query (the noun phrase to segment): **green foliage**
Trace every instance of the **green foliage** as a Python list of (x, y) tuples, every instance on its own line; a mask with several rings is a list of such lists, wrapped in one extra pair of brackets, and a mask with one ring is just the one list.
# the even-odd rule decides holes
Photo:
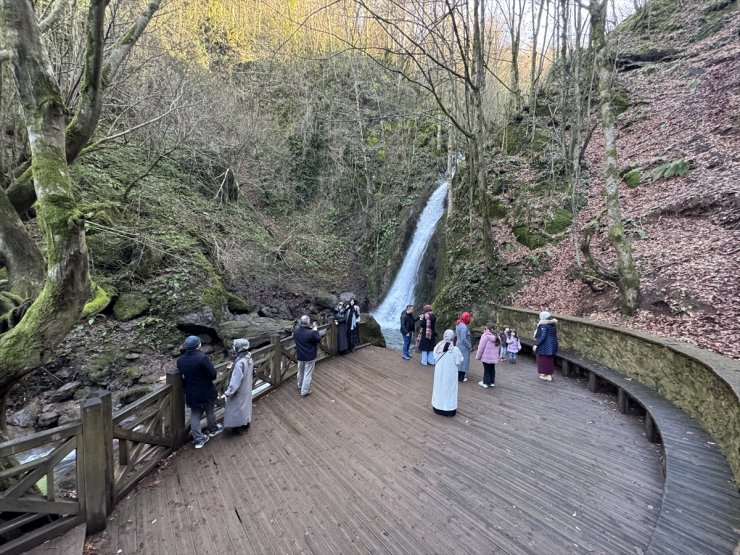
[(543, 246), (547, 243), (547, 239), (540, 234), (534, 231), (525, 225), (517, 225), (512, 230), (518, 242), (519, 242), (530, 249), (535, 249)]
[(570, 211), (563, 208), (559, 208), (555, 212), (550, 222), (546, 225), (545, 230), (549, 235), (555, 235), (564, 232), (570, 227), (572, 220), (572, 214)]
[(664, 163), (652, 170), (648, 178), (653, 181), (664, 178), (678, 177), (687, 174), (690, 168), (689, 162), (683, 159), (678, 159), (673, 161)]
[(84, 305), (82, 312), (81, 317), (84, 318), (102, 311), (109, 305), (112, 299), (112, 295), (102, 287), (94, 282), (92, 282), (93, 297)]
[(622, 175), (622, 178), (624, 182), (628, 187), (633, 189), (638, 187), (641, 181), (642, 175), (639, 169), (632, 169)]
[(612, 103), (614, 110), (615, 115), (621, 114), (629, 108), (631, 104), (628, 91), (625, 89), (617, 89), (613, 94), (612, 99)]

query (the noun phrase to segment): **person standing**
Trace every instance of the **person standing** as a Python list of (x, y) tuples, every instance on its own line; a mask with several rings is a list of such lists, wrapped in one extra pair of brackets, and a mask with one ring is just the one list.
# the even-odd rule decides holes
[(539, 320), (535, 334), (535, 344), (533, 348), (537, 358), (539, 378), (545, 381), (552, 381), (554, 370), (554, 356), (558, 351), (557, 329), (556, 328), (557, 320), (553, 318), (549, 312), (544, 311), (539, 314)]
[(346, 323), (346, 329), (348, 340), (348, 347), (350, 352), (353, 352), (360, 341), (359, 331), (360, 313), (360, 308), (356, 303), (354, 298), (350, 300), (346, 309), (347, 316)]
[(498, 334), (499, 342), (499, 346), (500, 350), (499, 357), (500, 360), (504, 360), (507, 354), (507, 340), (509, 329), (510, 328), (506, 327)]
[(293, 334), (296, 347), (296, 354), (298, 370), (297, 373), (297, 384), (302, 397), (310, 395), (311, 391), (312, 376), (317, 356), (317, 347), (321, 340), (321, 336), (318, 331), (318, 327), (316, 323), (311, 324), (310, 316), (306, 315), (302, 315), (299, 321), (299, 326), (294, 329)]
[(341, 301), (334, 310), (334, 320), (337, 327), (337, 352), (341, 355), (345, 354), (349, 349), (349, 340), (347, 332), (347, 314), (344, 305)]
[[(217, 397), (217, 393), (213, 383), (217, 376), (217, 372), (210, 360), (205, 354), (200, 351), (201, 341), (198, 336), (190, 336), (185, 339), (184, 346), (185, 351), (177, 360), (177, 368), (182, 376), (186, 402), (191, 412), (191, 432), (195, 441), (195, 449), (201, 449), (208, 440), (221, 432), (224, 428), (216, 422), (215, 409), (215, 401)], [(206, 414), (207, 424), (207, 432), (201, 432), (201, 419), (204, 413)]]
[(482, 388), (495, 387), (495, 364), (499, 362), (500, 348), (500, 340), (495, 331), (495, 324), (489, 322), (485, 327), (479, 343), (476, 355), (476, 359), (481, 360), (483, 364), (484, 370), (483, 380), (478, 383)]
[(408, 305), (402, 313), (400, 317), (400, 331), (402, 335), (403, 342), (402, 353), (402, 358), (405, 360), (410, 360), (411, 356), (409, 350), (415, 328), (416, 320), (413, 314), (413, 305)]
[(232, 429), (238, 435), (249, 429), (252, 413), (253, 360), (248, 350), (250, 346), (249, 340), (245, 338), (235, 339), (233, 346), (234, 360), (231, 366), (232, 372), (229, 384), (224, 394), (226, 400), (223, 424), (224, 428)]
[(417, 337), (417, 347), (421, 354), (421, 365), (435, 364), (433, 349), (435, 348), (436, 334), (435, 326), (436, 322), (436, 317), (433, 312), (431, 305), (424, 305), (422, 314), (419, 319), (421, 323), (419, 333)]
[(456, 345), (460, 350), (463, 356), (463, 361), (459, 369), (459, 381), (464, 382), (468, 381), (466, 375), (470, 365), (470, 358), (472, 345), (469, 327), (471, 316), (469, 312), (463, 312), (456, 323), (456, 328), (455, 332), (457, 339)]
[(516, 364), (516, 357), (517, 353), (521, 350), (521, 345), (520, 340), (517, 333), (515, 329), (511, 329), (508, 336), (507, 343), (507, 349), (509, 356), (509, 364)]
[(454, 334), (453, 330), (446, 330), (443, 335), (443, 340), (436, 345), (433, 351), (436, 360), (432, 396), (432, 406), (435, 413), (443, 416), (452, 417), (456, 415), (458, 390), (458, 370), (463, 360), (463, 356), (459, 348), (453, 344)]

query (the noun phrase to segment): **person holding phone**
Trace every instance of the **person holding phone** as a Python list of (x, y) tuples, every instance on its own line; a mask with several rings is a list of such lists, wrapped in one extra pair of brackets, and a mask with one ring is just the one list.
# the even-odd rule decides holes
[(317, 356), (317, 347), (322, 338), (318, 330), (318, 326), (316, 322), (311, 323), (311, 318), (307, 315), (302, 315), (299, 321), (299, 326), (294, 329), (293, 336), (296, 347), (296, 355), (298, 367), (297, 378), (297, 384), (302, 397), (310, 395), (311, 391), (312, 376)]

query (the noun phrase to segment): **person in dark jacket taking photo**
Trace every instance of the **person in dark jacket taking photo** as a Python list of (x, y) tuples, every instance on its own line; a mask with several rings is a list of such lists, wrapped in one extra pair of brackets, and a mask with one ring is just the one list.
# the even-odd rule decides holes
[(400, 330), (403, 339), (402, 358), (409, 361), (411, 357), (409, 350), (415, 329), (416, 324), (416, 320), (413, 314), (413, 305), (408, 305), (400, 317)]
[[(215, 409), (215, 401), (217, 397), (217, 393), (213, 383), (217, 376), (216, 370), (208, 357), (200, 351), (201, 343), (200, 338), (196, 336), (190, 336), (185, 339), (184, 346), (185, 351), (177, 360), (177, 367), (182, 376), (183, 380), (186, 403), (191, 411), (191, 430), (195, 443), (196, 450), (202, 448), (209, 439), (222, 431), (222, 426), (216, 422)], [(205, 411), (207, 422), (207, 433), (201, 431), (201, 418)]]
[(310, 316), (304, 315), (300, 317), (299, 326), (294, 329), (293, 334), (296, 347), (296, 355), (298, 368), (297, 375), (297, 384), (303, 397), (310, 395), (311, 391), (312, 374), (314, 369), (317, 356), (317, 347), (322, 338), (316, 323), (311, 324)]

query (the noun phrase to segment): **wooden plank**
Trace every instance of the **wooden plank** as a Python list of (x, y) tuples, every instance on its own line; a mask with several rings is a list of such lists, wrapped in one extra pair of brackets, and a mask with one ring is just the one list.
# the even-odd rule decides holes
[(27, 552), (27, 555), (80, 555), (83, 553), (86, 534), (85, 525), (80, 524), (68, 531), (63, 535), (47, 542)]
[(56, 542), (59, 536), (63, 535), (68, 531), (83, 523), (82, 515), (74, 517), (67, 517), (56, 521), (16, 539), (6, 542), (0, 546), (0, 554), (5, 555), (14, 555), (27, 554), (29, 550), (37, 547), (49, 540), (54, 539), (52, 544)]
[(119, 425), (128, 418), (136, 414), (143, 409), (149, 407), (168, 395), (171, 389), (171, 386), (167, 384), (159, 385), (155, 391), (139, 399), (125, 408), (118, 412), (113, 417), (113, 423)]
[(53, 428), (49, 430), (25, 436), (1, 443), (0, 444), (0, 458), (15, 455), (34, 448), (61, 441), (78, 434), (81, 432), (81, 423), (75, 422)]
[(65, 500), (50, 501), (44, 498), (35, 499), (28, 497), (23, 497), (16, 499), (0, 499), (0, 511), (19, 512), (30, 512), (42, 514), (73, 515), (80, 513), (80, 507), (78, 502), (74, 501), (63, 501)]
[(130, 441), (166, 447), (172, 447), (172, 438), (166, 437), (160, 437), (147, 433), (139, 432), (114, 426), (114, 438), (123, 439)]

